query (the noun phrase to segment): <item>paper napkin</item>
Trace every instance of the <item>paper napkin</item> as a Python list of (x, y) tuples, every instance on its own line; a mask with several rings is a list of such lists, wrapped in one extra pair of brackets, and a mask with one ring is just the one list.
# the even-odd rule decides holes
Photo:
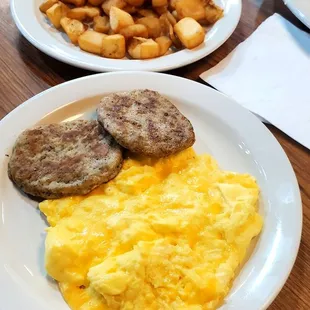
[(240, 104), (269, 122), (303, 145), (310, 149), (310, 35), (300, 30), (278, 14), (274, 14), (261, 24), (253, 34), (217, 65), (200, 76), (206, 82), (235, 100)]

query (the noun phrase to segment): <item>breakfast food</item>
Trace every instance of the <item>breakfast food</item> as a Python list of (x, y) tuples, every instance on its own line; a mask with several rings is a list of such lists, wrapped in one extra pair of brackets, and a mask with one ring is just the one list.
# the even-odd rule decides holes
[(81, 195), (86, 194), (99, 185), (110, 180), (117, 175), (121, 168), (122, 162), (122, 149), (108, 133), (96, 121), (76, 120), (78, 121), (67, 122), (59, 124), (41, 125), (25, 131), (19, 136), (16, 142), (11, 155), (8, 167), (8, 172), (11, 179), (25, 192), (30, 195), (45, 198), (57, 198), (70, 195)]
[(195, 137), (192, 125), (188, 119), (183, 115), (179, 111), (168, 99), (162, 96), (157, 92), (150, 90), (136, 90), (129, 92), (113, 93), (104, 97), (101, 101), (97, 109), (97, 116), (100, 123), (115, 139), (121, 145), (132, 152), (154, 157), (164, 157), (176, 153), (193, 145), (195, 141)]
[[(55, 29), (64, 30), (73, 44), (78, 44), (82, 50), (108, 58), (119, 59), (123, 58), (127, 55), (133, 59), (147, 59), (154, 58), (169, 54), (184, 47), (190, 49), (197, 47), (204, 41), (206, 31), (204, 27), (216, 23), (223, 15), (223, 10), (211, 0), (154, 0), (150, 1), (140, 0), (89, 0), (86, 4), (86, 0), (45, 0), (39, 7), (41, 12), (45, 14)], [(88, 32), (86, 37), (79, 39), (86, 31)]]
[(257, 210), (259, 190), (254, 178), (247, 174), (241, 174), (224, 171), (220, 169), (214, 159), (207, 155), (196, 155), (193, 149), (189, 149), (166, 158), (154, 159), (131, 155), (124, 162), (123, 168), (116, 178), (96, 189), (88, 195), (44, 201), (40, 205), (40, 209), (46, 216), (51, 227), (47, 230), (45, 261), (48, 274), (59, 282), (60, 290), (72, 310), (139, 309), (156, 310), (185, 309), (200, 310), (217, 308), (228, 293), (238, 267), (242, 262), (252, 239), (260, 233), (262, 226), (262, 219)]

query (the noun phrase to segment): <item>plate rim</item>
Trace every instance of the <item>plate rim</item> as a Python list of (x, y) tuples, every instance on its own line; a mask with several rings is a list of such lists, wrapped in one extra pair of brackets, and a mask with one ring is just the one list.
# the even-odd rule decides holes
[[(26, 107), (30, 106), (36, 102), (38, 98), (42, 97), (48, 93), (53, 93), (57, 89), (66, 89), (71, 84), (75, 84), (87, 80), (99, 81), (101, 77), (108, 78), (111, 76), (116, 76), (131, 75), (135, 76), (139, 75), (144, 77), (151, 76), (164, 76), (164, 77), (175, 81), (180, 80), (186, 81), (186, 83), (194, 85), (199, 85), (199, 87), (207, 87), (209, 92), (217, 93), (217, 96), (222, 96), (229, 100), (230, 104), (234, 105), (234, 109), (241, 111), (240, 113), (246, 113), (252, 123), (256, 126), (260, 127), (262, 132), (264, 131), (267, 135), (270, 142), (277, 148), (280, 153), (279, 154), (286, 163), (286, 170), (288, 170), (292, 182), (297, 194), (296, 206), (300, 207), (296, 212), (296, 218), (299, 219), (295, 237), (296, 241), (293, 245), (295, 253), (286, 260), (289, 262), (289, 267), (285, 272), (285, 274), (277, 285), (277, 289), (270, 293), (268, 299), (265, 300), (262, 309), (266, 309), (272, 302), (278, 294), (286, 282), (290, 274), (296, 260), (301, 240), (302, 226), (303, 222), (302, 221), (303, 214), (302, 213), (302, 204), (300, 192), (296, 176), (289, 160), (281, 145), (272, 134), (254, 115), (227, 96), (207, 86), (197, 82), (180, 77), (166, 74), (158, 73), (135, 71), (130, 72), (126, 71), (127, 72), (116, 72), (96, 74), (83, 77), (63, 83), (48, 89), (38, 94), (27, 100), (5, 116), (0, 122), (0, 132), (6, 123), (10, 122), (10, 119)], [(54, 107), (53, 110), (54, 110), (60, 107)], [(2, 224), (0, 223), (0, 229)], [(82, 98), (77, 98), (78, 100)]]
[[(25, 25), (21, 22), (16, 10), (18, 2), (24, 0), (10, 0), (10, 10), (15, 24), (22, 35), (34, 46), (42, 52), (55, 59), (64, 63), (83, 69), (90, 70), (96, 72), (132, 71), (143, 71), (162, 72), (179, 68), (193, 63), (207, 56), (213, 52), (226, 42), (233, 33), (240, 22), (242, 10), (242, 0), (229, 0), (234, 7), (236, 16), (234, 23), (230, 30), (226, 34), (219, 43), (209, 50), (201, 47), (198, 47), (192, 50), (188, 51), (184, 49), (174, 54), (160, 57), (149, 60), (116, 60), (105, 58), (105, 61), (111, 61), (111, 65), (100, 65), (89, 62), (83, 59), (83, 53), (86, 53), (85, 57), (88, 57), (90, 53), (79, 50), (79, 55), (82, 55), (79, 59), (73, 58), (68, 58), (67, 54), (57, 53), (49, 46), (43, 42), (38, 41), (32, 33), (26, 29)], [(182, 55), (186, 52), (196, 52), (201, 52), (196, 56), (188, 57), (188, 58), (180, 56), (181, 60), (177, 62), (172, 60), (176, 58), (170, 57), (177, 54)], [(127, 69), (116, 63), (127, 61), (129, 65)], [(156, 65), (157, 61), (164, 63), (160, 65)], [(39, 22), (37, 26), (41, 27)], [(155, 65), (151, 65), (153, 61)], [(167, 61), (164, 61), (165, 57)]]
[(306, 26), (310, 29), (310, 18), (306, 18), (306, 16), (297, 8), (293, 4), (291, 0), (283, 0), (284, 2), (284, 3), (295, 16), (296, 17)]

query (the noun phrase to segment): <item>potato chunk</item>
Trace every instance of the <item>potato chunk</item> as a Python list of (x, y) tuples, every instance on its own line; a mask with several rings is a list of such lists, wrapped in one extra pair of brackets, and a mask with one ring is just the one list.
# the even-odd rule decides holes
[(72, 4), (79, 7), (80, 6), (84, 6), (86, 2), (86, 0), (61, 0), (66, 3)]
[(150, 17), (144, 17), (137, 20), (136, 23), (139, 24), (145, 25), (148, 31), (148, 34), (150, 38), (156, 38), (160, 36), (161, 34), (161, 26), (160, 22), (158, 18), (149, 16)]
[(102, 5), (102, 8), (105, 14), (108, 15), (110, 14), (110, 11), (113, 6), (118, 8), (120, 9), (124, 8), (127, 4), (124, 0), (105, 0)]
[(176, 3), (176, 11), (178, 15), (179, 19), (181, 19), (185, 17), (191, 17), (196, 20), (200, 20), (205, 18), (206, 11), (201, 0), (178, 0)]
[(67, 34), (69, 38), (73, 44), (77, 44), (78, 42), (78, 37), (82, 34), (87, 30), (87, 26), (85, 25), (81, 22), (77, 20), (68, 18), (69, 17), (63, 17), (60, 22), (64, 30)]
[(46, 11), (47, 16), (51, 22), (55, 27), (56, 28), (60, 28), (61, 26), (60, 22), (63, 17), (65, 17), (69, 9), (66, 5), (60, 2), (55, 4)]
[(110, 25), (112, 30), (116, 33), (118, 33), (121, 29), (131, 25), (134, 25), (134, 21), (131, 15), (128, 13), (116, 7), (112, 7), (110, 11)]
[(105, 37), (104, 38), (102, 44), (102, 56), (109, 58), (121, 59), (121, 58), (125, 57), (126, 51), (126, 45), (124, 36), (123, 36), (119, 34), (114, 34), (116, 35), (109, 35)]
[(134, 37), (131, 41), (128, 47), (128, 52), (131, 57), (135, 59), (149, 59), (154, 58), (159, 56), (160, 50), (158, 43), (151, 39), (140, 38), (138, 37)]
[(78, 43), (80, 48), (85, 51), (96, 54), (100, 55), (102, 50), (103, 40), (106, 36), (105, 34), (99, 33), (95, 31), (89, 30), (88, 30), (81, 34), (78, 38)]
[(126, 0), (126, 1), (129, 5), (139, 7), (143, 5), (144, 4), (144, 0)]
[(139, 37), (148, 38), (148, 32), (147, 27), (141, 24), (134, 24), (121, 29), (119, 33), (124, 36), (126, 40), (135, 37)]
[(108, 33), (110, 29), (109, 18), (106, 16), (96, 16), (93, 21), (94, 22), (93, 29), (98, 32), (103, 33)]
[(205, 32), (202, 26), (194, 19), (189, 17), (186, 17), (182, 19), (174, 26), (174, 30), (182, 43), (186, 48), (191, 49), (196, 47), (201, 44), (204, 40), (205, 36)]
[(152, 6), (155, 7), (160, 7), (168, 5), (168, 0), (152, 0)]
[(82, 21), (88, 19), (92, 19), (95, 17), (100, 15), (100, 9), (96, 7), (93, 7), (85, 6), (83, 7), (79, 7), (71, 9), (67, 14), (68, 19), (69, 18), (76, 19)]
[(213, 24), (220, 19), (223, 15), (223, 9), (222, 9), (218, 6), (212, 2), (211, 2), (206, 6), (205, 10), (206, 14), (205, 18), (208, 24)]
[(155, 12), (149, 9), (139, 9), (138, 12), (139, 15), (145, 17), (153, 17), (157, 18), (158, 16)]
[(39, 8), (42, 13), (47, 13), (45, 12), (55, 4), (58, 3), (58, 0), (49, 0), (45, 1), (45, 2), (41, 4)]
[(165, 54), (167, 54), (166, 53), (172, 44), (172, 40), (166, 36), (162, 36), (155, 39), (156, 43), (158, 43), (159, 47), (159, 55), (161, 56)]
[(95, 6), (99, 6), (102, 5), (102, 2), (103, 4), (104, 0), (88, 0), (88, 4)]

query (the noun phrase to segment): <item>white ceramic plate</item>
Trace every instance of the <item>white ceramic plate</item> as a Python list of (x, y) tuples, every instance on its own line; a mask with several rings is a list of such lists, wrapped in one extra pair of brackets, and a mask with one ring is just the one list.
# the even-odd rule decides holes
[(59, 60), (74, 66), (99, 72), (110, 71), (130, 70), (149, 71), (164, 71), (184, 66), (194, 62), (210, 54), (228, 39), (235, 29), (239, 21), (241, 13), (241, 0), (215, 0), (219, 5), (225, 9), (224, 17), (213, 26), (208, 32), (203, 44), (192, 50), (185, 49), (173, 54), (149, 60), (132, 60), (124, 59), (118, 60), (108, 59), (85, 52), (68, 42), (64, 35), (50, 26), (43, 14), (39, 10), (39, 6), (44, 0), (11, 0), (11, 11), (16, 24), (20, 31), (26, 39), (43, 52)]
[(302, 22), (309, 28), (310, 28), (310, 1), (308, 0), (284, 0), (284, 2), (287, 6), (298, 19)]
[(40, 215), (36, 203), (20, 193), (9, 180), (7, 174), (8, 157), (4, 154), (10, 154), (13, 143), (21, 131), (32, 126), (44, 118), (45, 122), (70, 120), (94, 116), (95, 106), (99, 102), (95, 100), (76, 102), (82, 99), (101, 95), (105, 93), (143, 88), (153, 89), (170, 98), (191, 121), (195, 129), (197, 140), (194, 147), (198, 153), (206, 152), (212, 154), (217, 160), (222, 168), (240, 172), (248, 172), (256, 177), (261, 188), (260, 211), (264, 218), (264, 228), (249, 259), (239, 274), (229, 295), (221, 309), (229, 310), (240, 309), (262, 310), (268, 306), (283, 286), (292, 268), (298, 251), (302, 225), (302, 206), (297, 182), (291, 166), (284, 152), (274, 137), (256, 117), (227, 97), (210, 88), (192, 81), (164, 74), (136, 72), (122, 72), (95, 75), (71, 81), (48, 90), (34, 97), (18, 107), (0, 122), (1, 143), (0, 148), (1, 159), (0, 166), (0, 204), (2, 213), (0, 219), (0, 268), (1, 306), (5, 310), (29, 309), (34, 310), (64, 310), (68, 309), (55, 283), (47, 279), (44, 267), (44, 244), (46, 223)]

